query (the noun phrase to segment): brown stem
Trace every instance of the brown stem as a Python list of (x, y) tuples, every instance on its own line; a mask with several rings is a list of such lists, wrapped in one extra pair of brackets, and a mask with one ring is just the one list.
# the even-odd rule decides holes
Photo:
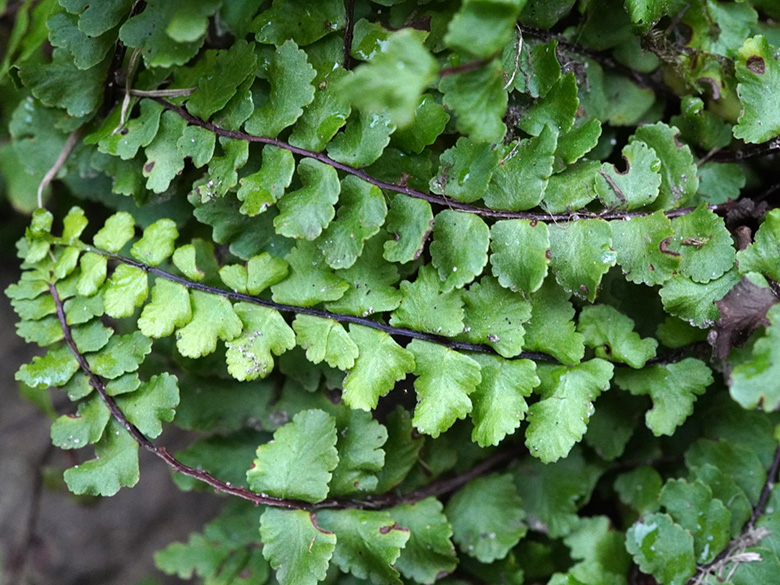
[(129, 421), (111, 396), (107, 393), (104, 380), (92, 371), (84, 355), (78, 350), (67, 322), (63, 304), (54, 284), (49, 284), (49, 290), (55, 304), (57, 317), (62, 329), (65, 342), (75, 357), (79, 366), (88, 378), (91, 386), (95, 389), (108, 408), (111, 414), (128, 432), (138, 444), (162, 460), (176, 472), (198, 480), (212, 487), (215, 491), (238, 497), (258, 505), (311, 511), (317, 509), (332, 508), (381, 509), (419, 501), (425, 498), (453, 491), (472, 479), (488, 471), (511, 456), (509, 451), (493, 455), (480, 462), (472, 469), (458, 476), (438, 481), (405, 495), (385, 495), (363, 500), (340, 498), (332, 498), (314, 504), (296, 499), (278, 498), (253, 492), (243, 487), (231, 485), (218, 479), (206, 471), (193, 468), (180, 462), (163, 447), (159, 447), (152, 442), (134, 425)]
[[(324, 154), (294, 146), (279, 139), (252, 135), (239, 130), (228, 130), (194, 116), (184, 108), (159, 97), (150, 97), (166, 109), (175, 112), (190, 124), (203, 128), (219, 136), (250, 142), (272, 145), (284, 149), (301, 156), (313, 159), (349, 174), (353, 175), (381, 189), (399, 193), (450, 209), (496, 219), (522, 219), (533, 221), (560, 223), (596, 218), (607, 220), (626, 219), (651, 215), (652, 211), (618, 211), (606, 210), (599, 214), (584, 210), (563, 213), (547, 213), (523, 211), (511, 211), (474, 206), (412, 188), (406, 185), (387, 182), (370, 175), (365, 171), (337, 161)], [(670, 210), (663, 212), (670, 218), (685, 215), (695, 210), (695, 206)], [(708, 205), (708, 209), (717, 212), (724, 212), (735, 203), (733, 201), (719, 204)]]

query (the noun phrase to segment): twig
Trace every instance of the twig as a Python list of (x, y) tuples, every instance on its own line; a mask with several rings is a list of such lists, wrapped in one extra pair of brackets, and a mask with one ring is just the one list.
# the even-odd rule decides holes
[[(524, 211), (511, 211), (475, 206), (412, 188), (404, 184), (395, 184), (376, 178), (365, 171), (337, 161), (324, 154), (294, 146), (279, 139), (252, 135), (239, 130), (228, 130), (194, 116), (181, 106), (175, 105), (159, 97), (151, 97), (165, 108), (178, 114), (190, 124), (208, 130), (216, 135), (244, 141), (271, 145), (284, 149), (301, 156), (313, 159), (349, 174), (353, 175), (381, 189), (399, 193), (450, 209), (496, 219), (523, 219), (531, 221), (562, 223), (594, 218), (608, 220), (641, 217), (654, 213), (654, 211), (625, 211), (621, 212), (608, 210), (598, 214), (583, 210), (564, 213), (547, 213)], [(682, 216), (695, 211), (695, 207), (675, 209), (663, 212), (670, 218)], [(717, 212), (724, 212), (734, 205), (734, 201), (708, 205), (708, 209)]]
[(66, 141), (58, 157), (52, 166), (45, 174), (38, 186), (37, 193), (37, 203), (39, 208), (43, 208), (43, 191), (51, 182), (59, 171), (64, 165), (82, 133), (82, 127), (80, 126), (71, 132)]
[(761, 156), (766, 156), (780, 151), (780, 137), (776, 137), (766, 142), (759, 144), (747, 144), (742, 148), (728, 151), (721, 150), (710, 157), (710, 160), (717, 162), (736, 162)]

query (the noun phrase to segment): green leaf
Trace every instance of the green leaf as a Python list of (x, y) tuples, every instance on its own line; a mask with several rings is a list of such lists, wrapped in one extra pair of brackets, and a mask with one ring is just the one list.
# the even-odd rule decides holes
[(656, 469), (644, 465), (619, 475), (615, 481), (615, 490), (622, 503), (633, 508), (642, 515), (650, 514), (659, 510), (659, 495), (664, 481)]
[(642, 339), (634, 330), (634, 322), (611, 306), (607, 305), (591, 305), (583, 308), (580, 314), (577, 329), (582, 334), (586, 345), (594, 349), (595, 357), (625, 363), (634, 368), (642, 368), (648, 360), (654, 356), (658, 344), (656, 340), (651, 338)]
[(387, 209), (382, 191), (378, 188), (354, 176), (348, 176), (341, 182), (340, 204), (336, 219), (330, 223), (316, 243), (323, 253), (326, 263), (334, 269), (342, 269), (351, 267), (363, 251), (364, 242), (379, 232), (387, 213)]
[(184, 169), (184, 160), (176, 146), (178, 139), (182, 136), (187, 123), (183, 118), (173, 111), (165, 111), (161, 117), (159, 130), (152, 142), (145, 148), (146, 162), (143, 167), (143, 176), (147, 178), (145, 185), (147, 189), (157, 193), (162, 193), (168, 189), (172, 180)]
[(406, 263), (418, 258), (422, 251), (425, 243), (433, 228), (433, 215), (430, 204), (426, 201), (399, 194), (393, 198), (386, 220), (385, 229), (394, 237), (384, 243), (384, 258), (388, 261), (393, 262)]
[(66, 300), (63, 306), (66, 317), (66, 323), (70, 325), (76, 325), (85, 323), (91, 320), (92, 318), (103, 314), (103, 304), (99, 296), (89, 297), (76, 296)]
[(51, 434), (52, 444), (62, 449), (77, 449), (100, 440), (111, 417), (111, 413), (102, 398), (98, 396), (94, 396), (88, 400), (79, 404), (77, 415), (62, 415), (51, 424)]
[(240, 86), (250, 75), (254, 75), (257, 62), (252, 45), (243, 40), (238, 40), (226, 50), (210, 50), (205, 52), (200, 60), (194, 68), (194, 72), (199, 72), (200, 76), (195, 84), (197, 88), (187, 100), (187, 109), (193, 115), (207, 121), (213, 114), (221, 110), (233, 97)]
[(650, 204), (655, 200), (659, 193), (661, 181), (660, 171), (661, 163), (654, 150), (641, 141), (634, 141), (624, 147), (622, 154), (626, 167), (625, 171), (619, 171), (616, 166), (609, 163), (603, 163), (595, 183), (595, 189), (604, 206), (611, 209), (630, 210)]
[(511, 475), (507, 474), (495, 474), (472, 480), (456, 493), (447, 504), (445, 512), (452, 525), (453, 538), (463, 552), (485, 563), (504, 558), (507, 554), (527, 532), (527, 527), (523, 522), (525, 515)]
[(638, 26), (640, 30), (645, 31), (649, 30), (660, 18), (668, 13), (671, 4), (670, 0), (626, 0), (626, 8), (633, 23)]
[(330, 485), (330, 495), (341, 496), (374, 491), (378, 483), (377, 474), (382, 471), (385, 461), (385, 452), (382, 447), (387, 442), (388, 434), (384, 426), (372, 418), (371, 414), (361, 410), (349, 409), (338, 433), (337, 449), (339, 456), (339, 465), (335, 468)]
[(718, 308), (714, 303), (724, 297), (741, 279), (736, 269), (731, 269), (722, 276), (705, 284), (699, 284), (681, 275), (677, 275), (666, 282), (659, 292), (665, 312), (678, 317), (697, 327), (706, 328), (713, 325), (720, 315)]
[(320, 81), (312, 103), (307, 106), (295, 125), (288, 141), (294, 146), (317, 152), (323, 151), (327, 145), (345, 123), (351, 112), (351, 107), (343, 98), (339, 81), (345, 78), (349, 73), (344, 69), (339, 67), (331, 71)]
[(148, 294), (148, 274), (139, 268), (125, 264), (119, 264), (103, 290), (103, 301), (106, 314), (115, 318), (129, 317), (146, 299)]
[(602, 126), (600, 120), (593, 118), (580, 126), (576, 126), (571, 130), (559, 138), (555, 155), (563, 160), (564, 163), (568, 165), (574, 163), (597, 146), (602, 133)]
[(287, 40), (277, 48), (266, 65), (266, 72), (271, 85), (270, 94), (267, 101), (263, 106), (256, 108), (245, 124), (246, 131), (257, 136), (275, 137), (284, 129), (294, 124), (303, 112), (303, 107), (311, 103), (314, 98), (314, 88), (312, 82), (316, 75), (314, 68), (308, 63), (306, 53), (292, 40)]
[(471, 357), (480, 365), (482, 379), (470, 397), (473, 403), (471, 415), (474, 426), (471, 436), (472, 440), (482, 447), (498, 445), (508, 435), (514, 433), (524, 418), (528, 408), (526, 399), (540, 382), (536, 374), (536, 365), (533, 361), (525, 359), (511, 361), (488, 355), (475, 354)]
[(290, 265), (291, 273), (283, 280), (272, 287), (273, 298), (275, 302), (307, 307), (315, 305), (323, 301), (332, 301), (340, 299), (349, 287), (349, 284), (334, 274), (325, 264), (321, 254), (314, 244), (301, 239), (285, 258), (286, 262)]
[(711, 371), (702, 361), (692, 358), (687, 358), (679, 362), (653, 366), (638, 371), (619, 369), (616, 373), (616, 384), (636, 395), (649, 395), (653, 402), (653, 408), (647, 412), (645, 419), (647, 425), (656, 436), (673, 434), (675, 429), (684, 422), (693, 411), (693, 405), (697, 395), (703, 394), (707, 386), (713, 383)]
[(726, 147), (731, 141), (731, 126), (706, 107), (702, 99), (694, 96), (687, 96), (682, 99), (680, 110), (680, 115), (672, 116), (670, 120), (674, 126), (679, 128), (686, 142), (700, 145), (705, 150)]
[(301, 314), (297, 314), (293, 324), (297, 344), (306, 351), (306, 356), (309, 361), (316, 364), (324, 360), (332, 367), (347, 371), (352, 368), (358, 355), (358, 348), (338, 321)]
[(215, 351), (218, 339), (225, 341), (231, 341), (240, 335), (242, 331), (242, 322), (234, 311), (232, 305), (226, 298), (195, 290), (191, 292), (192, 320), (176, 332), (176, 346), (181, 355), (191, 358), (198, 358), (209, 354)]
[(522, 351), (525, 331), (522, 324), (531, 317), (531, 304), (520, 296), (502, 288), (494, 278), (486, 276), (479, 282), (472, 285), (469, 290), (462, 293), (464, 304), (464, 328), (462, 336), (473, 343), (482, 343), (491, 346), (503, 357), (510, 358), (518, 355)]
[(385, 234), (381, 233), (366, 242), (363, 252), (350, 268), (339, 270), (337, 275), (349, 283), (350, 287), (340, 299), (327, 303), (328, 310), (364, 317), (378, 312), (391, 311), (399, 306), (401, 299), (401, 292), (393, 286), (399, 279), (398, 269), (382, 257), (383, 245), (387, 239)]
[(182, 579), (190, 579), (195, 575), (201, 577), (204, 583), (213, 584), (248, 585), (252, 582), (265, 582), (269, 576), (270, 568), (261, 551), (256, 545), (258, 539), (256, 514), (245, 503), (240, 506), (231, 506), (219, 516), (204, 526), (202, 533), (192, 533), (187, 543), (176, 542), (154, 555), (157, 568), (168, 574), (176, 574)]
[(285, 510), (277, 508), (268, 508), (261, 517), (260, 532), (263, 543), (263, 555), (276, 572), (276, 577), (281, 585), (314, 585), (325, 578), (329, 562), (336, 546), (337, 538), (335, 534), (318, 526), (315, 514), (301, 510)]
[(396, 127), (389, 117), (383, 113), (360, 111), (349, 118), (343, 132), (336, 135), (328, 145), (327, 150), (329, 156), (336, 161), (358, 168), (367, 166), (377, 161), (390, 141), (390, 135), (395, 131)]
[[(376, 474), (378, 481), (375, 491), (377, 493), (384, 493), (395, 487), (405, 479), (412, 468), (417, 464), (419, 453), (425, 442), (425, 438), (419, 435), (414, 429), (411, 422), (411, 414), (399, 405), (389, 413), (384, 422), (388, 437), (384, 447), (385, 456), (383, 468)], [(411, 540), (414, 541), (414, 533)]]
[(549, 213), (563, 213), (577, 210), (585, 206), (597, 196), (595, 185), (601, 166), (595, 161), (585, 159), (575, 163), (567, 168), (563, 172), (552, 175), (549, 179), (541, 205)]
[(575, 313), (568, 294), (551, 279), (547, 279), (538, 291), (530, 295), (530, 300), (532, 307), (531, 319), (525, 325), (524, 349), (528, 351), (539, 351), (549, 353), (563, 363), (572, 365), (578, 363), (584, 356), (585, 350), (583, 336), (576, 331), (573, 319)]
[(710, 488), (700, 480), (690, 483), (681, 479), (667, 481), (660, 493), (659, 500), (674, 521), (692, 534), (694, 541), (694, 556), (698, 564), (711, 562), (730, 542), (730, 533), (731, 513), (720, 500), (714, 499)]
[(651, 574), (664, 584), (673, 585), (684, 585), (696, 570), (693, 538), (691, 534), (665, 514), (655, 513), (646, 516), (629, 529), (626, 536), (626, 547), (643, 573)]
[(551, 538), (559, 538), (569, 533), (582, 521), (576, 511), (590, 500), (591, 493), (603, 471), (600, 466), (586, 462), (579, 447), (575, 446), (567, 457), (555, 463), (544, 463), (534, 458), (525, 458), (513, 468), (515, 483), (528, 518), (527, 522), (529, 526), (537, 526), (548, 533)]
[(80, 259), (80, 273), (77, 288), (78, 294), (86, 296), (94, 295), (100, 288), (105, 281), (107, 270), (107, 257), (91, 252), (85, 252)]
[(491, 57), (500, 50), (510, 41), (514, 34), (515, 21), (526, 2), (522, 0), (466, 0), (450, 22), (444, 41), (449, 48), (485, 59)]
[(116, 32), (103, 35), (89, 36), (80, 31), (77, 25), (78, 19), (64, 12), (56, 12), (48, 20), (46, 25), (50, 32), (49, 39), (52, 45), (66, 49), (73, 55), (75, 64), (78, 69), (86, 70), (99, 64), (105, 57), (116, 41)]
[(705, 284), (720, 277), (734, 265), (735, 252), (731, 235), (725, 226), (724, 221), (702, 203), (692, 212), (674, 219), (672, 223), (675, 233), (668, 245), (669, 249), (680, 254), (680, 273), (695, 282)]
[(451, 541), (452, 529), (448, 520), (442, 512), (443, 506), (437, 499), (430, 497), (418, 502), (395, 507), (389, 511), (397, 523), (409, 530), (409, 538), (395, 563), (396, 568), (406, 577), (420, 583), (433, 583), (439, 574), (452, 572), (457, 564), (457, 558)]
[(547, 274), (551, 256), (549, 233), (547, 224), (528, 220), (515, 219), (498, 221), (491, 227), (491, 253), (490, 260), (492, 272), (502, 286), (516, 292), (521, 291), (526, 294), (533, 293), (539, 290)]
[(113, 133), (112, 129), (106, 128), (111, 134), (101, 138), (98, 144), (98, 151), (118, 156), (123, 160), (130, 160), (135, 157), (140, 147), (147, 147), (156, 136), (159, 129), (160, 119), (163, 109), (162, 105), (150, 100), (145, 100), (140, 102), (140, 112), (138, 116), (127, 121), (120, 131)]
[(313, 5), (305, 0), (274, 0), (271, 7), (258, 15), (252, 23), (250, 30), (257, 33), (256, 37), (259, 42), (277, 45), (284, 43), (286, 39), (291, 38), (300, 46), (308, 45), (320, 39), (333, 31), (343, 29), (345, 22), (345, 8), (343, 2), (336, 0), (324, 0)]
[(579, 442), (587, 430), (587, 421), (593, 413), (593, 402), (602, 392), (608, 390), (614, 367), (609, 362), (596, 358), (571, 367), (564, 366), (548, 367), (540, 371), (541, 386), (539, 387), (540, 401), (530, 406), (528, 413), (529, 424), (526, 434), (526, 443), (532, 455), (547, 463), (555, 461), (567, 455), (575, 443)]
[(774, 54), (774, 49), (762, 34), (746, 39), (739, 50), (735, 65), (738, 83), (737, 93), (742, 103), (742, 111), (733, 132), (735, 137), (750, 143), (760, 143), (772, 139), (780, 133), (780, 107), (775, 100), (770, 99), (771, 94), (780, 83), (780, 67)]
[(518, 122), (518, 126), (524, 131), (534, 136), (539, 136), (543, 131), (546, 125), (558, 130), (561, 134), (568, 132), (574, 125), (575, 117), (579, 107), (579, 101), (577, 95), (577, 83), (574, 73), (567, 73), (556, 82), (547, 94), (538, 101)]
[(410, 28), (405, 28), (389, 35), (372, 57), (369, 63), (358, 68), (353, 75), (347, 77), (339, 84), (342, 96), (352, 104), (363, 110), (384, 113), (394, 125), (401, 127), (409, 126), (414, 119), (420, 96), (435, 78), (438, 71), (438, 64), (423, 44), (426, 34), (421, 31)]
[(173, 263), (187, 278), (196, 282), (203, 280), (205, 273), (196, 265), (196, 256), (197, 252), (195, 246), (191, 244), (187, 244), (176, 249), (172, 258)]
[(139, 365), (151, 351), (152, 341), (137, 331), (132, 333), (113, 336), (107, 345), (98, 353), (86, 356), (87, 362), (94, 373), (104, 378), (111, 379), (117, 378), (123, 374), (137, 370)]
[(118, 422), (111, 420), (105, 430), (101, 439), (95, 446), (96, 458), (85, 462), (66, 470), (63, 475), (70, 491), (77, 494), (112, 496), (118, 492), (121, 487), (133, 487), (139, 479), (138, 452), (138, 444)]
[(327, 497), (331, 473), (336, 467), (339, 461), (336, 445), (337, 439), (335, 421), (332, 416), (320, 410), (308, 410), (297, 413), (291, 422), (281, 427), (275, 432), (273, 441), (259, 446), (253, 465), (247, 472), (248, 486), (255, 492), (268, 494), (275, 497), (299, 499), (309, 502), (321, 501)]
[(116, 400), (117, 405), (131, 423), (137, 427), (145, 436), (152, 439), (157, 438), (162, 432), (162, 422), (170, 422), (174, 419), (175, 409), (179, 402), (179, 391), (176, 376), (166, 373), (151, 377), (148, 382), (142, 383), (139, 389), (129, 394), (119, 396)]
[(428, 94), (424, 94), (414, 110), (412, 123), (405, 127), (400, 127), (393, 135), (391, 141), (405, 151), (419, 154), (423, 152), (426, 146), (433, 144), (446, 127), (450, 118), (441, 104)]
[(247, 141), (221, 137), (219, 141), (222, 148), (223, 155), (211, 157), (208, 168), (208, 175), (193, 184), (193, 194), (198, 195), (202, 203), (224, 197), (238, 182), (238, 170), (245, 165), (248, 159), (249, 146)]
[(243, 323), (243, 330), (240, 336), (226, 342), (227, 351), (226, 358), (229, 373), (237, 380), (243, 381), (266, 377), (273, 369), (274, 362), (271, 353), (278, 356), (295, 347), (295, 335), (284, 319), (276, 310), (248, 303), (241, 302), (234, 305), (233, 310)]
[(400, 305), (392, 314), (389, 321), (392, 326), (399, 327), (407, 327), (420, 331), (453, 337), (463, 331), (463, 301), (459, 289), (448, 292), (442, 292), (442, 284), (437, 276), (433, 267), (427, 265), (421, 267), (414, 282), (404, 281), (399, 285), (403, 296)]
[(24, 365), (15, 373), (15, 379), (35, 389), (45, 389), (52, 386), (57, 387), (65, 385), (79, 369), (79, 364), (69, 348), (65, 346), (61, 346), (49, 350), (46, 355), (34, 357), (30, 363)]
[(354, 366), (349, 372), (343, 383), (343, 400), (350, 408), (368, 410), (376, 408), (379, 398), (391, 390), (397, 381), (402, 379), (415, 368), (415, 361), (412, 353), (400, 347), (387, 333), (363, 326), (350, 324), (349, 335), (358, 347), (359, 353)]
[(549, 179), (552, 174), (559, 134), (549, 126), (545, 126), (538, 136), (520, 140), (510, 149), (508, 144), (502, 152), (502, 157), (493, 173), (484, 197), (485, 204), (490, 208), (514, 211), (530, 209), (538, 205), (545, 194)]
[(479, 363), (467, 356), (446, 347), (415, 339), (407, 346), (415, 361), (414, 373), (417, 377), (415, 384), (418, 400), (412, 423), (421, 433), (428, 434), (435, 438), (452, 426), (455, 420), (464, 418), (472, 409), (472, 403), (469, 396), (481, 381), (480, 368)]
[(479, 216), (450, 210), (443, 210), (435, 217), (433, 233), (433, 240), (430, 246), (431, 261), (443, 283), (442, 288), (446, 291), (463, 287), (479, 275), (487, 262), (487, 253), (489, 242), (489, 228)]
[(780, 305), (774, 305), (766, 314), (770, 324), (766, 329), (765, 334), (757, 340), (748, 358), (735, 366), (729, 380), (730, 391), (731, 397), (745, 408), (755, 408), (759, 407), (768, 412), (776, 410), (780, 401), (780, 395), (776, 381), (778, 361), (775, 355), (779, 347), (778, 342), (780, 338)]
[(375, 585), (401, 584), (398, 572), (393, 565), (410, 536), (409, 530), (398, 525), (387, 511), (352, 510), (324, 510), (318, 513), (318, 520), (323, 528), (334, 532), (337, 539), (332, 561), (345, 573), (349, 572), (359, 579), (370, 579)]
[(192, 319), (192, 313), (188, 291), (183, 285), (163, 278), (157, 278), (151, 292), (151, 300), (144, 308), (138, 320), (138, 327), (141, 332), (148, 337), (155, 338), (165, 337), (172, 334), (175, 328), (183, 327)]
[(627, 280), (638, 284), (642, 283), (651, 286), (665, 283), (677, 270), (680, 264), (680, 254), (668, 247), (674, 232), (671, 221), (661, 210), (648, 215), (612, 221), (613, 246), (616, 250), (617, 260)]
[[(742, 492), (751, 503), (755, 504), (758, 500), (767, 477), (766, 470), (759, 457), (751, 447), (723, 440), (715, 441), (704, 439), (699, 439), (685, 451), (685, 463), (691, 469), (699, 468), (702, 473), (698, 477), (710, 486), (716, 498), (731, 505), (734, 500), (740, 498), (734, 494)], [(736, 483), (737, 489), (723, 489), (727, 483)], [(715, 466), (721, 473), (713, 473), (704, 467)], [(717, 480), (725, 476), (727, 479), (722, 486), (717, 485)], [(720, 490), (729, 494), (728, 497), (719, 494)], [(707, 481), (711, 478), (716, 481)]]
[(430, 187), (432, 192), (444, 195), (466, 203), (471, 203), (483, 197), (487, 190), (493, 171), (498, 163), (499, 152), (490, 144), (473, 141), (467, 138), (459, 138), (455, 146), (447, 150), (441, 155), (438, 173), (430, 182)]
[(135, 259), (149, 266), (157, 266), (173, 254), (174, 248), (174, 243), (179, 234), (174, 221), (167, 218), (163, 218), (148, 226), (144, 231), (143, 237), (132, 246), (130, 253)]
[(70, 13), (78, 15), (78, 30), (91, 37), (96, 37), (113, 28), (122, 21), (123, 17), (127, 15), (132, 5), (132, 0), (120, 0), (108, 4), (91, 2), (90, 0), (60, 0), (59, 4)]
[[(443, 105), (455, 113), (458, 130), (476, 141), (499, 142), (507, 131), (503, 119), (507, 104), (507, 93), (504, 88), (503, 71), (499, 60), (493, 60), (476, 70), (443, 77), (439, 83), (439, 90), (444, 94)], [(449, 65), (454, 68), (463, 64), (462, 58), (452, 57)]]
[(659, 194), (651, 206), (655, 209), (668, 209), (682, 206), (696, 193), (698, 186), (698, 179), (697, 168), (689, 146), (678, 141), (679, 130), (662, 122), (641, 126), (637, 129), (630, 142), (642, 141), (655, 152), (658, 157), (663, 163), (660, 168), (661, 184)]
[(24, 85), (29, 87), (35, 97), (46, 106), (65, 109), (69, 115), (78, 118), (92, 113), (100, 105), (108, 62), (104, 60), (99, 64), (84, 71), (77, 67), (70, 52), (65, 49), (54, 49), (51, 63), (26, 62), (21, 68), (19, 74)]
[(774, 209), (768, 212), (755, 235), (754, 241), (745, 249), (737, 253), (736, 257), (741, 273), (758, 272), (780, 282), (780, 263), (776, 260), (780, 254), (780, 210)]
[(285, 194), (278, 202), (280, 213), (273, 220), (274, 228), (278, 234), (291, 238), (304, 238), (308, 240), (315, 240), (328, 225), (335, 215), (334, 206), (338, 200), (341, 187), (336, 170), (332, 167), (312, 159), (306, 158), (299, 163), (297, 169), (303, 188)]
[(96, 247), (110, 253), (118, 253), (127, 242), (133, 237), (134, 233), (135, 220), (131, 214), (126, 212), (120, 211), (109, 217), (105, 222), (104, 227), (99, 230), (93, 238), (93, 242)]
[(198, 126), (187, 126), (183, 131), (181, 136), (177, 141), (176, 146), (178, 156), (190, 159), (196, 168), (200, 168), (208, 163), (213, 158), (216, 141), (216, 134)]
[(599, 219), (587, 219), (567, 223), (548, 226), (550, 234), (550, 247), (551, 255), (550, 264), (557, 281), (565, 291), (592, 302), (595, 300), (602, 277), (616, 261), (616, 253), (612, 246), (612, 231), (609, 223)]
[(148, 67), (167, 67), (184, 64), (196, 55), (203, 42), (208, 24), (207, 18), (215, 13), (219, 3), (209, 0), (188, 5), (162, 0), (150, 0), (142, 11), (129, 19), (121, 26), (119, 36), (121, 41), (129, 47), (139, 49)]

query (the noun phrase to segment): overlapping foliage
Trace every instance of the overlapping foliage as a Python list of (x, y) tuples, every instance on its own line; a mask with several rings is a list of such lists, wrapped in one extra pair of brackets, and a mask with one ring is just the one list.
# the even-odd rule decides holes
[[(251, 2), (210, 0), (129, 2), (44, 0), (14, 4), (16, 24), (5, 56), (3, 102), (12, 112), (0, 158), (8, 200), (33, 218), (18, 248), (24, 273), (6, 292), (20, 317), (18, 334), (46, 350), (17, 372), (19, 382), (40, 393), (53, 386), (67, 393), (74, 409), (52, 420), (52, 443), (65, 450), (93, 446), (95, 454), (63, 473), (72, 492), (108, 496), (137, 483), (139, 444), (172, 465), (182, 490), (210, 486), (231, 496), (221, 517), (156, 557), (162, 571), (210, 583), (484, 583), (621, 584), (644, 572), (664, 584), (769, 582), (780, 570), (776, 489), (780, 345), (780, 219), (764, 157), (775, 156), (780, 129), (777, 9), (773, 3), (708, 0), (534, 0)], [(173, 458), (153, 444), (167, 423), (208, 433)]]

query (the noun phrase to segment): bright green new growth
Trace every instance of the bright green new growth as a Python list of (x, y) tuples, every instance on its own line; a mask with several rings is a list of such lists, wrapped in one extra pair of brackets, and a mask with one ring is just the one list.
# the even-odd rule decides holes
[[(216, 585), (543, 583), (554, 585), (623, 585), (644, 572), (663, 585), (693, 582), (770, 583), (780, 570), (775, 499), (780, 319), (780, 219), (773, 194), (772, 159), (778, 149), (778, 10), (771, 1), (704, 0), (474, 0), (415, 3), (384, 0), (127, 2), (44, 1), (8, 4), (15, 18), (1, 69), (0, 113), (8, 130), (0, 150), (1, 191), (14, 207), (33, 216), (17, 248), (23, 275), (5, 291), (20, 319), (17, 334), (43, 350), (15, 374), (25, 393), (52, 416), (51, 441), (79, 458), (63, 477), (74, 494), (111, 495), (138, 482), (140, 445), (170, 464), (181, 489), (214, 489), (229, 500), (217, 520), (155, 558), (163, 572)], [(201, 434), (175, 455), (155, 444), (169, 424)], [(49, 398), (49, 387), (61, 389), (71, 404)]]

